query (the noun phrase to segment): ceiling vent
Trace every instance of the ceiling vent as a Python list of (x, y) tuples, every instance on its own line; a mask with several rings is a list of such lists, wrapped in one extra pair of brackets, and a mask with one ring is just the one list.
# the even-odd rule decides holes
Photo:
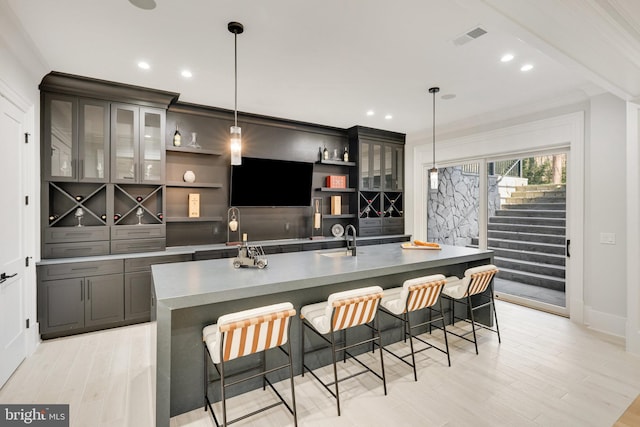
[(455, 38), (453, 42), (456, 46), (460, 46), (478, 38), (483, 35), (487, 33), (487, 31), (480, 27), (476, 27)]

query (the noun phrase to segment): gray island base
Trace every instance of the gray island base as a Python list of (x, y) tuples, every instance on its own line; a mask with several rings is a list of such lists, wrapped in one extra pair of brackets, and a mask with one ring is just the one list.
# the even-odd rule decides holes
[[(233, 269), (232, 259), (220, 259), (157, 265), (153, 266), (152, 348), (155, 372), (153, 385), (155, 397), (156, 425), (169, 427), (171, 417), (203, 406), (203, 370), (202, 327), (215, 322), (220, 315), (251, 308), (286, 301), (292, 302), (298, 313), (301, 306), (324, 300), (333, 292), (374, 285), (386, 288), (400, 286), (404, 280), (429, 274), (462, 275), (467, 268), (493, 262), (493, 251), (443, 245), (441, 250), (402, 249), (400, 242), (388, 244), (359, 247), (356, 257), (335, 255), (345, 250), (312, 251), (269, 255), (269, 266), (264, 269)], [(300, 374), (300, 342), (299, 321), (294, 321), (291, 330), (292, 348), (295, 372)], [(488, 313), (482, 318), (490, 319)]]

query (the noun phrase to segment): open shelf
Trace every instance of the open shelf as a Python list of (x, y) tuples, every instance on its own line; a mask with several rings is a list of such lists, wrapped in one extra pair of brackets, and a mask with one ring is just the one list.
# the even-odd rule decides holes
[(198, 188), (222, 188), (222, 183), (213, 183), (195, 182), (191, 183), (187, 182), (171, 181), (173, 182), (167, 182), (167, 187), (175, 187)]
[(171, 217), (164, 219), (169, 223), (176, 223), (199, 222), (222, 222), (224, 217), (218, 216), (214, 216), (212, 217), (200, 217), (196, 218), (182, 217)]
[(331, 165), (338, 166), (342, 166), (355, 167), (357, 163), (353, 162), (337, 160), (320, 160), (315, 163), (320, 164)]
[(314, 190), (322, 192), (347, 193), (353, 193), (356, 191), (355, 188), (337, 188), (321, 187)]
[(171, 145), (166, 147), (166, 151), (180, 153), (180, 152), (185, 153), (201, 154), (206, 155), (219, 156), (224, 155), (222, 151), (200, 148), (195, 148), (187, 146), (183, 146), (177, 147)]

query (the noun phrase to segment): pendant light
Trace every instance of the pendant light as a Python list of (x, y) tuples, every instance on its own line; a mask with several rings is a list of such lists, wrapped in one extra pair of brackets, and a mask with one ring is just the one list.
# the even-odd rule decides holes
[(242, 147), (241, 140), (241, 129), (237, 123), (237, 35), (243, 33), (244, 29), (243, 24), (236, 22), (230, 22), (228, 25), (228, 30), (234, 34), (234, 69), (235, 91), (234, 118), (234, 125), (230, 129), (231, 165), (241, 165), (241, 151)]
[(436, 168), (435, 151), (436, 144), (435, 131), (435, 115), (436, 103), (435, 105), (436, 94), (440, 91), (440, 87), (432, 87), (428, 90), (433, 96), (433, 128), (432, 126), (433, 134), (432, 142), (433, 146), (433, 167), (429, 170), (429, 174), (430, 186), (431, 190), (438, 190), (438, 169)]

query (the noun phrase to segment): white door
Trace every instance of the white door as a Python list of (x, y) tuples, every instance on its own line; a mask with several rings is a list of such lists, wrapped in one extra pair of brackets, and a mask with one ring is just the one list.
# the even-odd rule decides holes
[(25, 264), (24, 219), (25, 212), (24, 187), (24, 152), (25, 114), (0, 94), (0, 158), (2, 162), (0, 169), (0, 198), (2, 205), (0, 209), (0, 386), (1, 388), (26, 355), (26, 335), (24, 291), (25, 287)]

